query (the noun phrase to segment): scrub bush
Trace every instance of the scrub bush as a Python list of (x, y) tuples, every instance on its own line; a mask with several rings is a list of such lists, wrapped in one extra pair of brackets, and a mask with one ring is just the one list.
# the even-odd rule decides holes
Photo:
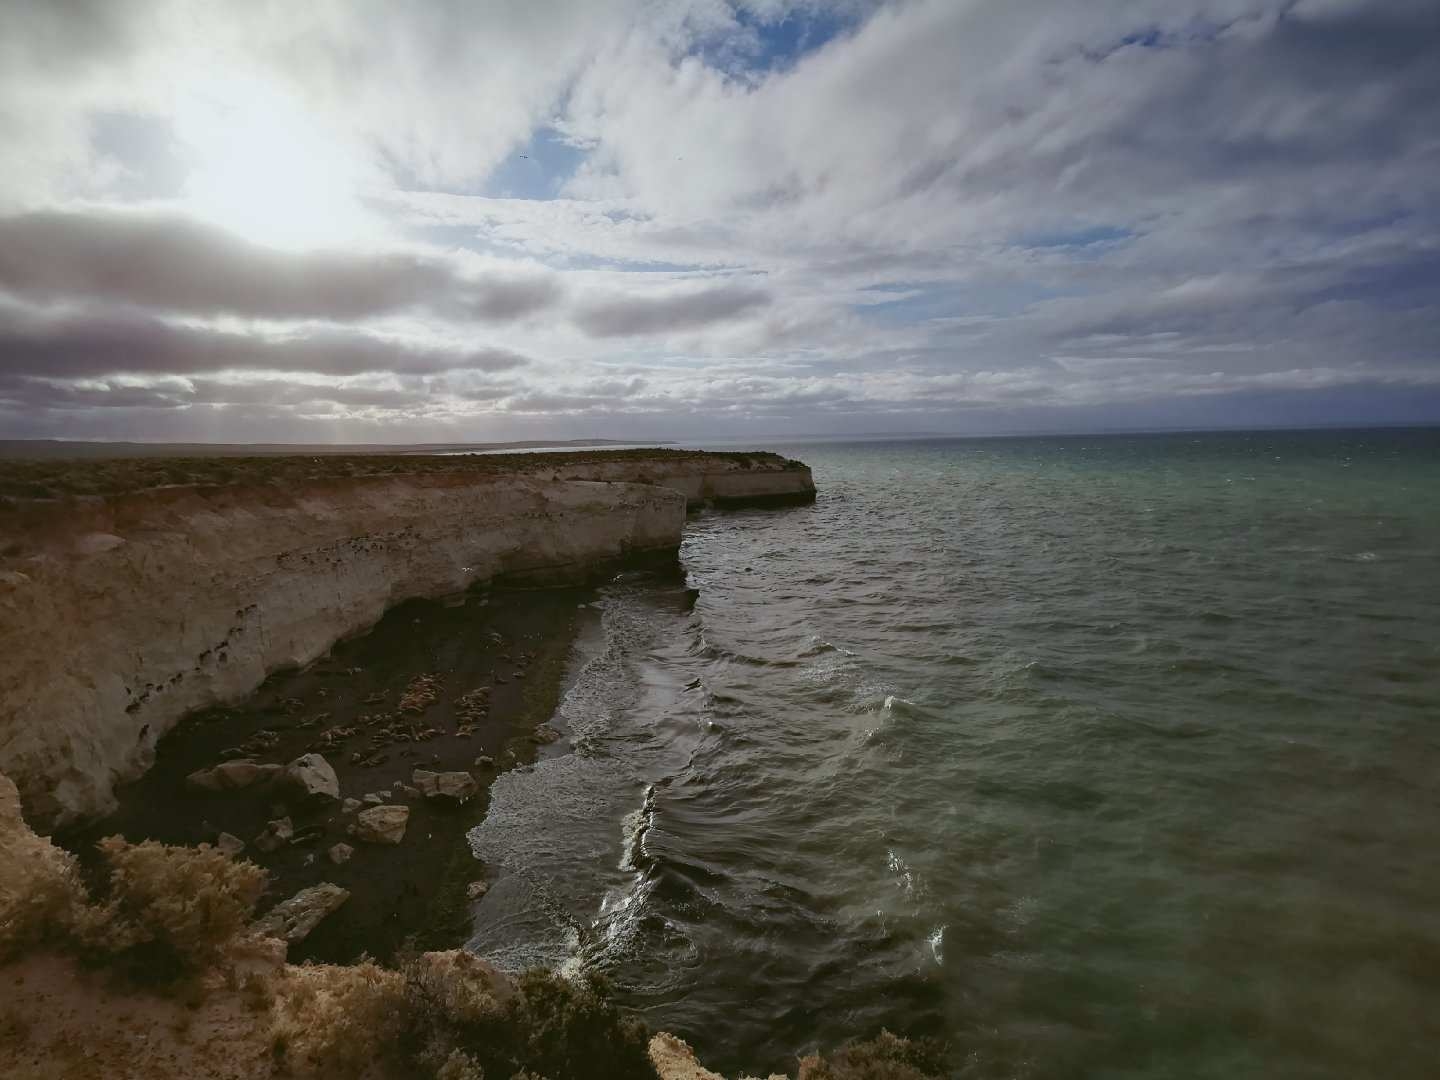
[(883, 1030), (878, 1036), (869, 1040), (849, 1043), (825, 1059), (815, 1054), (801, 1060), (797, 1080), (938, 1080), (946, 1074), (945, 1049), (933, 1040), (908, 1040)]
[(235, 860), (206, 844), (195, 848), (165, 845), (154, 841), (132, 844), (117, 836), (101, 840), (98, 846), (109, 869), (109, 893), (105, 904), (79, 910), (73, 932), (79, 946), (94, 959), (109, 959), (139, 982), (168, 983), (203, 971), (224, 960), (239, 937), (245, 932), (268, 879), (264, 870), (248, 862)]

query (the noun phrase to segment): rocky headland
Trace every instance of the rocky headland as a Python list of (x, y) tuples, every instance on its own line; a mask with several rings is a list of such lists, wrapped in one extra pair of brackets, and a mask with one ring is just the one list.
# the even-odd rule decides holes
[[(0, 684), (0, 769), (19, 786), (28, 819), (44, 830), (98, 817), (114, 809), (114, 787), (141, 775), (153, 761), (156, 743), (181, 717), (202, 708), (237, 700), (277, 670), (307, 665), (405, 599), (456, 595), (478, 583), (575, 584), (625, 560), (672, 556), (680, 544), (687, 508), (701, 503), (785, 502), (814, 498), (809, 469), (774, 455), (615, 451), (449, 457), (198, 459), (179, 461), (6, 463), (0, 474)], [(158, 487), (136, 486), (172, 476), (187, 481)]]
[[(486, 457), (360, 457), (0, 462), (0, 817), (0, 981), (0, 1071), (17, 1076), (252, 1076), (619, 1077), (718, 1080), (677, 1036), (650, 1033), (610, 1003), (601, 983), (544, 973), (506, 974), (459, 950), (488, 882), (462, 837), (483, 816), (494, 776), (560, 748), (565, 733), (550, 726), (591, 582), (626, 565), (674, 564), (688, 512), (701, 505), (792, 504), (815, 498), (809, 469), (771, 454), (590, 452)], [(887, 1036), (798, 1062), (801, 1080), (927, 1079), (921, 1047)]]

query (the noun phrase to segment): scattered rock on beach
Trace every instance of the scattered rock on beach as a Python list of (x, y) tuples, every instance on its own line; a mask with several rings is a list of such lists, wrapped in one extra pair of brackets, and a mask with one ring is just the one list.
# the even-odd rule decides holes
[(221, 832), (218, 836), (214, 845), (216, 849), (233, 858), (244, 850), (246, 844), (239, 837), (227, 832)]
[(347, 797), (342, 801), (341, 808), (342, 813), (347, 814), (352, 814), (359, 810), (363, 805), (360, 800), (351, 797)]
[(332, 863), (338, 865), (346, 863), (352, 857), (354, 849), (351, 845), (341, 842), (332, 846), (327, 852), (327, 856)]
[(266, 827), (254, 840), (255, 847), (266, 854), (275, 851), (289, 843), (294, 836), (293, 823), (289, 817), (283, 817), (269, 822)]
[(392, 797), (392, 793), (388, 791), (381, 791), (368, 793), (362, 796), (362, 803), (368, 806), (378, 806), (390, 801)]
[(540, 724), (530, 736), (531, 741), (539, 745), (546, 745), (556, 742), (564, 736), (557, 729), (547, 724)]
[(476, 768), (487, 769), (493, 769), (495, 765), (495, 760), (493, 756), (487, 755), (480, 755), (475, 758), (474, 765)]
[(335, 802), (340, 799), (338, 779), (333, 769), (323, 756), (315, 753), (308, 753), (296, 759), (286, 766), (281, 776), (281, 785), (287, 793), (305, 803)]
[(467, 887), (467, 896), (469, 900), (476, 901), (482, 898), (488, 891), (489, 886), (487, 882), (477, 880), (470, 883)]
[(196, 771), (186, 777), (186, 786), (193, 791), (218, 792), (242, 789), (272, 777), (280, 770), (278, 765), (262, 765), (250, 759), (236, 759), (222, 762), (210, 768)]
[(439, 773), (422, 769), (415, 769), (412, 774), (412, 780), (415, 786), (427, 799), (462, 804), (477, 795), (479, 791), (478, 785), (472, 776), (467, 772), (456, 771)]
[(363, 842), (377, 844), (398, 844), (403, 840), (409, 816), (409, 808), (404, 806), (383, 805), (360, 811), (349, 831), (355, 838)]
[(347, 901), (350, 895), (349, 891), (330, 883), (322, 883), (301, 891), (288, 900), (282, 902), (255, 923), (255, 927), (262, 935), (284, 939), (290, 945), (303, 941), (325, 917), (332, 913)]
[(303, 827), (295, 831), (290, 841), (291, 845), (301, 845), (313, 843), (324, 838), (324, 825), (312, 824)]

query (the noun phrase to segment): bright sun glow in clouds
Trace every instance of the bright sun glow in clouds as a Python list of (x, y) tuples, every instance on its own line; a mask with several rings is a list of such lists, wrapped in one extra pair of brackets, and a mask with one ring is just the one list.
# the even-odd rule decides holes
[(186, 186), (186, 207), (195, 214), (259, 244), (294, 249), (343, 246), (366, 242), (379, 234), (378, 223), (365, 212), (356, 196), (366, 171), (350, 146), (291, 102), (264, 85), (231, 82), (197, 98), (183, 113), (178, 128), (197, 162)]

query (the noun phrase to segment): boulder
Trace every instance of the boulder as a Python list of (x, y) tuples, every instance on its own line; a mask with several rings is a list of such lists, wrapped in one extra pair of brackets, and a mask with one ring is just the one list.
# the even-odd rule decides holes
[(343, 814), (352, 814), (362, 808), (361, 801), (352, 797), (347, 797), (342, 801), (341, 808)]
[(398, 844), (403, 840), (409, 816), (409, 808), (404, 806), (384, 805), (362, 810), (348, 829), (353, 837), (363, 842), (377, 844)]
[(218, 792), (243, 789), (261, 781), (271, 779), (281, 768), (277, 765), (262, 765), (250, 759), (242, 758), (223, 762), (210, 768), (193, 772), (186, 777), (186, 787), (193, 791)]
[(322, 919), (331, 914), (347, 901), (350, 895), (349, 891), (330, 883), (322, 883), (302, 890), (291, 898), (277, 905), (255, 923), (255, 929), (265, 936), (280, 938), (291, 944), (301, 942), (312, 932)]
[(286, 766), (280, 778), (280, 784), (286, 794), (302, 803), (310, 804), (336, 802), (340, 797), (338, 779), (333, 769), (323, 756), (312, 752), (294, 760)]
[(332, 863), (338, 865), (348, 862), (353, 854), (354, 849), (351, 845), (341, 842), (334, 845), (327, 851), (327, 856)]
[(538, 745), (548, 745), (557, 741), (563, 737), (560, 731), (547, 724), (541, 724), (530, 736), (530, 740)]
[(218, 836), (214, 845), (216, 849), (233, 858), (244, 850), (245, 844), (241, 839), (227, 832), (221, 832)]
[(294, 836), (293, 823), (289, 817), (283, 817), (269, 822), (266, 827), (254, 840), (255, 847), (264, 853), (270, 853), (289, 843)]
[(487, 755), (480, 755), (475, 758), (474, 763), (475, 768), (488, 769), (494, 768), (495, 764), (495, 760), (493, 756)]
[(417, 768), (412, 775), (414, 786), (429, 800), (453, 803), (457, 805), (465, 803), (478, 794), (479, 790), (478, 784), (468, 772), (458, 771), (438, 773)]
[(467, 887), (467, 896), (469, 900), (476, 901), (482, 898), (488, 891), (489, 886), (486, 882), (477, 880), (470, 883)]
[(323, 838), (325, 833), (324, 825), (318, 824), (311, 824), (295, 830), (289, 842), (293, 845), (303, 845), (313, 843)]
[(381, 805), (389, 801), (391, 797), (391, 792), (371, 792), (362, 796), (362, 803), (367, 806), (376, 806)]

